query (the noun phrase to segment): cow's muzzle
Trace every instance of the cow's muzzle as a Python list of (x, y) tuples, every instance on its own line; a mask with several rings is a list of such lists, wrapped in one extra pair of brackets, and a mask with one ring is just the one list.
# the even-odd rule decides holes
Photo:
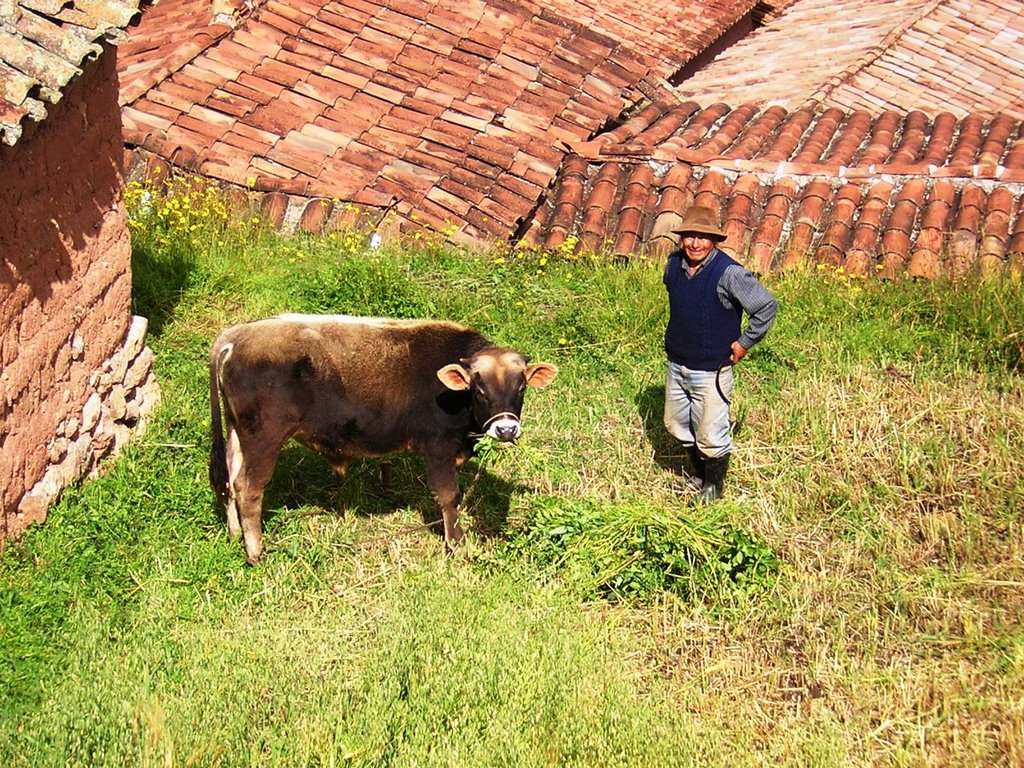
[(490, 417), (483, 425), (483, 432), (495, 439), (505, 442), (510, 442), (516, 440), (519, 436), (521, 432), (521, 428), (519, 418), (515, 413), (509, 412), (502, 412)]

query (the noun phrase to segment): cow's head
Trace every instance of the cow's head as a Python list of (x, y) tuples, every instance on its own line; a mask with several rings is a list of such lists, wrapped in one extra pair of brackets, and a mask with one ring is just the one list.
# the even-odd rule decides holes
[(436, 374), (450, 390), (470, 391), (473, 414), (484, 433), (500, 441), (513, 441), (521, 434), (520, 415), (526, 386), (544, 387), (557, 376), (557, 367), (546, 363), (530, 364), (528, 358), (513, 350), (490, 348), (442, 368)]

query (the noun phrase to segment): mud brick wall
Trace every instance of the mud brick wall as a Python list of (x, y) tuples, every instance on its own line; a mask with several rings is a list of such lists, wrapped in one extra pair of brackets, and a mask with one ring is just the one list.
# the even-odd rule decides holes
[(14, 146), (0, 145), (0, 471), (0, 541), (42, 518), (63, 487), (93, 470), (102, 456), (121, 446), (156, 400), (158, 391), (152, 376), (152, 354), (144, 345), (146, 322), (131, 316), (131, 251), (123, 198), (123, 154), (114, 51), (108, 48), (68, 85), (59, 104), (47, 105), (48, 115), (40, 124), (26, 119), (24, 134)]

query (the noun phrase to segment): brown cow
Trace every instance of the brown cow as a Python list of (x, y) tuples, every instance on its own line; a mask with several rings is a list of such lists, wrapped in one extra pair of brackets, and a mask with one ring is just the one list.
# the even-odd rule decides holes
[[(458, 521), (459, 488), (455, 468), (469, 457), (478, 438), (485, 434), (502, 441), (513, 441), (520, 435), (520, 414), (526, 386), (546, 386), (558, 374), (555, 365), (532, 363), (518, 351), (497, 347), (476, 331), (450, 322), (311, 315), (285, 315), (226, 328), (216, 339), (210, 353), (211, 456), (209, 481), (225, 506), (229, 536), (235, 540), (242, 533), (248, 563), (257, 563), (262, 553), (262, 496), (284, 444), (292, 437), (326, 457), (340, 475), (347, 459), (415, 449), (425, 458), (428, 484), (442, 512), (445, 542), (453, 550), (464, 534)], [(221, 400), (227, 436), (221, 427)]]

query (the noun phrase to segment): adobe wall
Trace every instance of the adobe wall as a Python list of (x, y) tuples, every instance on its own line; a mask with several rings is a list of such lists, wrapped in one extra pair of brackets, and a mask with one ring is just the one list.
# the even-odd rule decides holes
[(99, 458), (122, 445), (159, 396), (152, 374), (152, 354), (144, 345), (146, 321), (131, 316), (131, 252), (123, 199), (123, 153), (114, 50), (106, 46), (103, 54), (70, 83), (58, 105), (47, 105), (48, 117), (40, 124), (26, 119), (24, 134), (14, 147), (0, 145), (0, 496), (0, 541), (45, 517), (47, 508), (66, 485), (94, 469)]

